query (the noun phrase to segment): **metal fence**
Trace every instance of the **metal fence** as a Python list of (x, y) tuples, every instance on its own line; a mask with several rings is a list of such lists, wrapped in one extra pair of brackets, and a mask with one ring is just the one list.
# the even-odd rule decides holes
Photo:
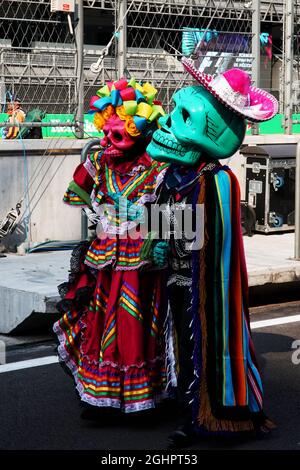
[(173, 93), (176, 89), (191, 82), (190, 76), (182, 72), (182, 67), (179, 60), (182, 52), (183, 30), (186, 37), (186, 46), (192, 54), (198, 45), (197, 59), (203, 70), (214, 73), (223, 70), (231, 65), (246, 64), (248, 59), (248, 69), (251, 70), (252, 57), (251, 50), (253, 8), (245, 8), (242, 2), (214, 1), (197, 1), (182, 0), (170, 2), (144, 2), (140, 1), (130, 2), (127, 20), (127, 37), (128, 47), (136, 48), (135, 54), (128, 51), (126, 69), (140, 79), (153, 81), (157, 86), (165, 106), (169, 104)]
[(2, 86), (1, 100), (2, 104), (9, 93), (20, 95), (25, 108), (38, 105), (48, 112), (58, 110), (61, 106), (66, 110), (72, 110), (74, 103), (74, 95), (73, 91), (75, 82), (74, 67), (75, 50), (72, 37), (70, 35), (66, 17), (50, 12), (50, 1), (0, 0), (0, 74)]
[[(74, 114), (77, 107), (77, 100), (76, 83), (78, 76), (78, 63), (76, 37), (70, 33), (66, 13), (50, 13), (50, 0), (0, 0), (0, 102), (3, 106), (9, 94), (16, 94), (21, 98), (24, 109), (37, 106), (49, 113), (69, 113)], [(89, 70), (90, 64), (97, 60), (101, 47), (92, 44), (84, 49), (84, 84), (87, 95), (91, 86), (115, 75), (115, 64), (114, 55), (105, 59), (103, 66), (98, 74), (91, 74)], [(103, 9), (112, 11), (115, 16), (115, 2), (84, 2), (88, 10), (90, 4), (100, 16)], [(78, 21), (77, 13), (72, 16), (73, 28), (75, 32)], [(110, 29), (114, 31), (114, 23)]]
[[(118, 78), (122, 74), (133, 75), (139, 80), (149, 80), (157, 86), (162, 101), (167, 108), (176, 89), (191, 82), (190, 78), (183, 70), (179, 61), (185, 39), (185, 47), (197, 55), (199, 67), (211, 74), (236, 65), (252, 73), (253, 80), (280, 98), (281, 112), (285, 113), (285, 125), (288, 133), (292, 131), (288, 116), (299, 111), (299, 39), (298, 24), (300, 0), (246, 0), (84, 0), (84, 27), (83, 72), (78, 69), (78, 53), (80, 46), (70, 31), (65, 13), (50, 13), (50, 0), (0, 0), (0, 101), (3, 108), (8, 93), (18, 93), (25, 109), (38, 106), (48, 113), (75, 113), (78, 108), (78, 97), (83, 95), (85, 112), (90, 98), (105, 80)], [(71, 16), (75, 33), (78, 26), (78, 12)], [(272, 30), (277, 27), (277, 42), (272, 44)], [(77, 79), (81, 79), (83, 94), (79, 94)], [(293, 8), (292, 17), (288, 9), (291, 3)], [(98, 62), (98, 68), (90, 68)], [(287, 67), (293, 63), (292, 70)]]

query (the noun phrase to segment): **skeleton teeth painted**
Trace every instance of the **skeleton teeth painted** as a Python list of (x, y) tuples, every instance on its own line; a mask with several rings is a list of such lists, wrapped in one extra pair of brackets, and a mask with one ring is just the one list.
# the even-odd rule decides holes
[(152, 142), (148, 145), (148, 152), (152, 158), (161, 161), (184, 163), (191, 165), (196, 164), (202, 154), (213, 159), (222, 159), (227, 158), (234, 154), (241, 144), (245, 133), (245, 122), (236, 114), (213, 97), (211, 93), (199, 86), (193, 86), (179, 90), (173, 97), (175, 107), (171, 113), (160, 118), (161, 129), (154, 133)]
[(175, 141), (165, 137), (166, 134), (160, 131), (156, 131), (158, 132), (155, 132), (155, 136), (153, 139), (154, 144), (159, 147), (160, 145), (166, 149), (166, 150), (175, 151), (175, 152), (183, 155), (186, 153), (187, 149)]
[(151, 152), (169, 158), (174, 158), (180, 162), (184, 157), (191, 162), (196, 161), (199, 157), (199, 152), (195, 151), (191, 151), (190, 147), (183, 146), (179, 143), (174, 134), (159, 130), (154, 133), (152, 141), (148, 148), (149, 152), (151, 156)]

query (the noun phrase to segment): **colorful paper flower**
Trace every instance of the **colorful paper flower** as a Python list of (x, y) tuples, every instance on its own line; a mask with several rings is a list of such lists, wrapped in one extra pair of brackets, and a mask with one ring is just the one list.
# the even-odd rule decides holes
[(158, 119), (165, 114), (160, 102), (155, 99), (157, 92), (156, 88), (148, 82), (143, 84), (137, 83), (133, 76), (129, 81), (124, 78), (114, 82), (109, 82), (97, 91), (97, 96), (92, 97), (90, 103), (90, 113), (95, 113), (94, 121), (97, 129), (100, 130), (108, 119), (115, 113), (124, 121), (127, 132), (132, 136), (137, 136), (146, 130), (149, 125), (156, 122), (156, 126), (159, 127)]
[(136, 137), (140, 135), (141, 133), (141, 131), (137, 129), (137, 128), (132, 117), (131, 116), (127, 116), (125, 123), (125, 128), (129, 135), (133, 136), (131, 137)]

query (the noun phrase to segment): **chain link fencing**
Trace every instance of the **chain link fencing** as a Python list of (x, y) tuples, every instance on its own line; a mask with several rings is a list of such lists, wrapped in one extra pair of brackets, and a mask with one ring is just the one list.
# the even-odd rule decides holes
[[(0, 103), (3, 108), (12, 95), (16, 95), (21, 99), (24, 110), (37, 106), (47, 113), (65, 113), (74, 114), (77, 106), (76, 80), (77, 76), (77, 48), (75, 36), (71, 34), (66, 14), (62, 12), (51, 12), (50, 8), (51, 0), (0, 0)], [(90, 65), (96, 61), (101, 51), (101, 47), (91, 45), (84, 49), (84, 76), (85, 92), (88, 101), (89, 90), (115, 75), (115, 64), (114, 49), (112, 56), (105, 58), (99, 74), (91, 74)], [(115, 18), (115, 1), (92, 2), (84, 1), (85, 12), (93, 10), (93, 14), (101, 16), (102, 12), (111, 12), (111, 17)], [(76, 13), (71, 16), (74, 30), (77, 22)], [(110, 29), (114, 31), (114, 21)]]
[(127, 58), (127, 70), (139, 79), (152, 81), (156, 84), (164, 105), (168, 109), (173, 93), (179, 88), (193, 83), (191, 77), (183, 71), (180, 59), (182, 53), (193, 54), (198, 65), (203, 72), (210, 73), (222, 72), (233, 66), (241, 66), (251, 71), (252, 10), (243, 6), (244, 2), (206, 1), (196, 2), (187, 0), (183, 1), (149, 2), (136, 1), (132, 3), (127, 20), (128, 49)]
[(75, 81), (74, 70), (75, 50), (74, 43), (67, 24), (67, 18), (57, 13), (50, 13), (50, 1), (1, 0), (0, 5), (0, 79), (2, 84), (1, 103), (3, 105), (9, 96), (15, 94), (19, 96), (25, 109), (32, 106), (38, 106), (47, 112), (57, 112), (63, 107), (66, 112), (72, 112), (74, 105), (74, 96), (73, 92)]
[[(234, 66), (241, 67), (251, 73), (253, 62), (252, 50), (254, 1), (214, 0), (130, 0), (123, 2), (125, 14), (120, 15), (120, 0), (84, 0), (85, 32), (83, 67), (85, 107), (87, 112), (89, 99), (105, 80), (118, 78), (119, 69), (118, 64), (124, 53), (125, 73), (138, 79), (154, 83), (159, 91), (159, 97), (168, 111), (173, 92), (183, 86), (191, 84), (191, 77), (184, 72), (180, 62), (182, 52), (188, 52), (194, 55), (200, 68), (207, 73), (218, 73)], [(75, 113), (77, 105), (76, 79), (78, 74), (76, 53), (77, 44), (69, 29), (66, 13), (50, 13), (50, 0), (0, 0), (0, 101), (3, 108), (8, 94), (18, 94), (25, 109), (38, 106), (48, 113)], [(278, 95), (278, 87), (271, 78), (272, 57), (272, 47), (270, 35), (266, 34), (262, 43), (262, 66), (261, 85)], [(265, 0), (261, 4), (262, 33), (266, 24), (282, 21), (283, 3), (279, 0), (273, 2)], [(97, 62), (101, 53), (103, 58), (95, 74), (91, 70), (91, 65)], [(76, 13), (71, 18), (76, 29)]]

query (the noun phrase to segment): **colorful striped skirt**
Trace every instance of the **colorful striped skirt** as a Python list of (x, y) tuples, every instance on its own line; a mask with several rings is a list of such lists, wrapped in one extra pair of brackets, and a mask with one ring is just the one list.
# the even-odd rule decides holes
[[(83, 263), (74, 281), (69, 284), (62, 303), (65, 312), (60, 320), (54, 324), (54, 329), (59, 339), (59, 359), (65, 362), (72, 372), (81, 399), (94, 406), (118, 408), (125, 412), (133, 412), (153, 408), (164, 392), (166, 379), (164, 354), (163, 315), (163, 299), (162, 293), (164, 273), (134, 270), (128, 271), (115, 271), (109, 268), (97, 271), (93, 287), (88, 267)], [(79, 297), (77, 292), (85, 292), (85, 296)]]

